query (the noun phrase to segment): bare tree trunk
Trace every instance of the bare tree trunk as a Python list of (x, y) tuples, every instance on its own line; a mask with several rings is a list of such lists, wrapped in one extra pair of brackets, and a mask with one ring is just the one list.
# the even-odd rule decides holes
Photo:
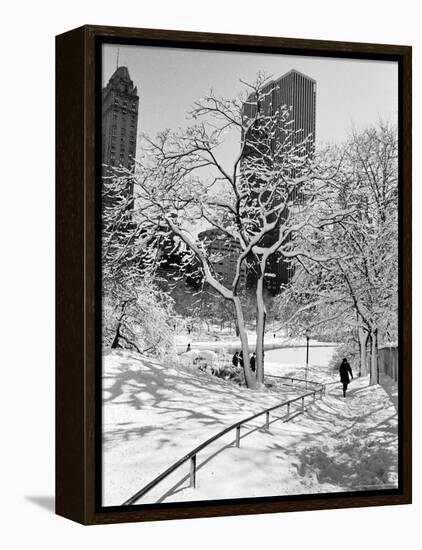
[(248, 339), (244, 319), (242, 308), (239, 297), (235, 296), (233, 299), (234, 304), (237, 318), (237, 322), (236, 325), (239, 331), (239, 335), (241, 342), (242, 351), (243, 359), (243, 366), (246, 384), (248, 388), (256, 388), (256, 380), (250, 368)]
[(112, 343), (111, 346), (112, 349), (116, 349), (120, 347), (119, 341), (120, 339), (120, 327), (121, 323), (120, 320), (116, 329), (115, 335)]
[(358, 327), (358, 337), (360, 353), (360, 359), (359, 376), (365, 376), (367, 373), (367, 350), (368, 334), (362, 327)]
[(256, 377), (258, 383), (264, 383), (264, 337), (265, 333), (266, 311), (265, 304), (263, 298), (263, 277), (262, 275), (258, 278), (256, 291), (257, 305), (257, 314), (256, 337)]
[(128, 302), (126, 299), (121, 305), (121, 312), (117, 325), (114, 338), (112, 343), (111, 346), (112, 349), (116, 349), (121, 347), (120, 344), (120, 340), (122, 336), (120, 331), (124, 317), (124, 313)]
[(371, 357), (370, 380), (370, 385), (374, 385), (379, 383), (378, 364), (378, 350), (377, 333), (377, 329), (376, 329), (370, 333), (371, 349)]

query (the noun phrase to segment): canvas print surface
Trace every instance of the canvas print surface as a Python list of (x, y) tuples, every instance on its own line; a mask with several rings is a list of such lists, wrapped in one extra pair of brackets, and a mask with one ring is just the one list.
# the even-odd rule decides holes
[(398, 488), (398, 382), (400, 374), (398, 341), (399, 301), (398, 67), (396, 62), (108, 44), (102, 50), (101, 140), (102, 424), (102, 506), (112, 506), (387, 490)]

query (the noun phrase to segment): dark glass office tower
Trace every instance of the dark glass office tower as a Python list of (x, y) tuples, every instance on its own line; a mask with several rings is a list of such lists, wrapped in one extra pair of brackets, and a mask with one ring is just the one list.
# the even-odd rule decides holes
[[(276, 80), (270, 81), (261, 88), (259, 106), (253, 93), (243, 105), (243, 115), (245, 119), (253, 119), (259, 108), (264, 115), (275, 116), (284, 105), (290, 110), (287, 122), (291, 124), (290, 145), (294, 147), (306, 140), (302, 153), (310, 156), (314, 155), (316, 124), (316, 81), (309, 77), (293, 69)], [(275, 254), (268, 262), (267, 272), (270, 276), (265, 279), (266, 288), (273, 294), (277, 294), (280, 290), (281, 285), (286, 284), (289, 280), (291, 273), (290, 266)], [(273, 144), (274, 149), (281, 140), (285, 139), (281, 126), (274, 129)], [(248, 272), (248, 286), (253, 287), (256, 281), (253, 266)], [(273, 235), (268, 235), (264, 244), (267, 245), (276, 239), (276, 230)], [(246, 147), (245, 155), (256, 155), (260, 153), (256, 148), (252, 151)]]

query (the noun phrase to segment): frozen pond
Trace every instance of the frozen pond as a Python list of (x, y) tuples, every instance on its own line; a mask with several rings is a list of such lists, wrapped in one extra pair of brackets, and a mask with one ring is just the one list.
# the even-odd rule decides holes
[[(306, 361), (306, 347), (297, 347), (293, 348), (284, 348), (265, 351), (265, 362), (268, 363), (284, 365), (305, 365)], [(327, 366), (335, 350), (335, 346), (331, 345), (330, 346), (318, 347), (309, 347), (309, 363), (316, 366)]]
[[(297, 347), (293, 348), (285, 348), (265, 351), (265, 372), (268, 374), (283, 376), (292, 376), (302, 378), (306, 377), (305, 369), (306, 359), (306, 347)], [(319, 343), (318, 347), (309, 347), (309, 379), (319, 380), (321, 377), (325, 378), (328, 373), (328, 364), (336, 348), (334, 345), (321, 346)]]

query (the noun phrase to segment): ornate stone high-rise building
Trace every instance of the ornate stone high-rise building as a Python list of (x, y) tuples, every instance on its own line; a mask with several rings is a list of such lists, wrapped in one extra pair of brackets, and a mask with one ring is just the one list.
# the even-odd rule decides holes
[(120, 66), (115, 71), (102, 91), (102, 163), (108, 166), (103, 170), (104, 175), (109, 171), (108, 167), (123, 167), (129, 169), (133, 169), (136, 151), (139, 98), (136, 87), (130, 77), (128, 67)]
[(124, 248), (123, 244), (127, 239), (128, 234), (133, 230), (134, 186), (132, 178), (128, 178), (126, 186), (122, 189), (114, 190), (112, 177), (123, 169), (132, 171), (134, 167), (136, 151), (139, 98), (136, 87), (130, 77), (128, 68), (119, 65), (102, 91), (102, 194), (103, 234), (109, 238), (104, 240), (105, 246), (104, 253), (113, 253), (120, 248)]

